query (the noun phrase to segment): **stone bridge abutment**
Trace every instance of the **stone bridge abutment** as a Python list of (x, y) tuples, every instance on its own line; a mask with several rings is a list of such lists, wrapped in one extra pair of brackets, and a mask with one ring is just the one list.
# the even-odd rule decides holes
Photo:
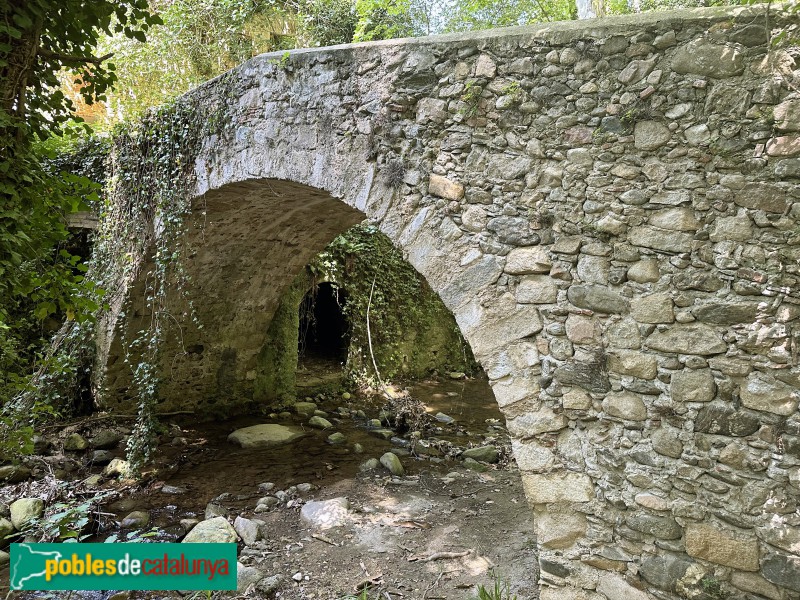
[[(535, 517), (540, 556), (542, 600), (629, 600), (699, 598), (720, 586), (735, 598), (800, 599), (800, 368), (798, 364), (800, 301), (800, 98), (794, 90), (800, 77), (791, 54), (768, 46), (764, 11), (757, 8), (681, 12), (311, 50), (260, 56), (189, 94), (192, 100), (223, 114), (225, 126), (205, 139), (195, 164), (197, 181), (186, 268), (193, 278), (189, 287), (203, 330), (184, 324), (182, 344), (197, 350), (165, 364), (165, 402), (183, 406), (242, 401), (258, 376), (255, 360), (282, 292), (306, 263), (336, 235), (366, 217), (389, 236), (447, 305), (487, 374), (514, 440), (513, 449)], [(120, 360), (109, 368), (109, 402), (127, 402)]]

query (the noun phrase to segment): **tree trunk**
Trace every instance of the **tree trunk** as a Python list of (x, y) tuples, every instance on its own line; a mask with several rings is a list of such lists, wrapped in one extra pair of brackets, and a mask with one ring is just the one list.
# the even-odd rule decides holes
[[(18, 39), (14, 39), (8, 36), (3, 41), (10, 45), (11, 49), (6, 56), (7, 65), (0, 69), (0, 110), (10, 115), (15, 115), (21, 118), (25, 118), (26, 100), (26, 93), (31, 73), (35, 66), (43, 20), (39, 18), (29, 27), (22, 31), (22, 36)], [(7, 22), (12, 22), (12, 17), (16, 10), (17, 3), (12, 3), (0, 17)]]

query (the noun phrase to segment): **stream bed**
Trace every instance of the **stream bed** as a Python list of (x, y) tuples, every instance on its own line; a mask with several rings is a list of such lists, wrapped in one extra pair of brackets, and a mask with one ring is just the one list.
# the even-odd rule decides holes
[[(216, 422), (196, 422), (186, 415), (168, 418), (147, 484), (134, 487), (101, 472), (109, 467), (85, 465), (92, 451), (53, 453), (84, 466), (68, 474), (96, 485), (98, 490), (119, 490), (114, 499), (104, 506), (89, 541), (179, 541), (195, 523), (219, 514), (232, 522), (238, 517), (256, 522), (261, 530), (258, 543), (240, 544), (240, 566), (264, 575), (262, 581), (281, 581), (274, 589), (258, 589), (258, 580), (242, 586), (237, 597), (338, 600), (356, 592), (353, 584), (366, 581), (379, 597), (470, 600), (477, 584), (493, 585), (492, 576), (501, 576), (520, 600), (536, 597), (536, 563), (532, 519), (510, 451), (503, 419), (485, 379), (431, 379), (412, 384), (391, 406), (410, 408), (405, 420), (387, 411), (386, 398), (342, 395), (305, 398), (315, 403), (298, 405), (302, 409)], [(268, 422), (303, 430), (304, 435), (291, 443), (274, 447), (242, 448), (227, 440), (233, 430)], [(299, 517), (301, 509), (307, 502), (346, 497), (349, 507), (347, 522), (317, 539), (314, 527)], [(399, 457), (404, 473), (395, 476), (376, 460), (390, 451)], [(419, 562), (413, 557), (456, 550), (464, 556), (440, 562)], [(118, 598), (179, 598), (171, 592), (133, 592)], [(471, 448), (491, 448), (483, 460), (464, 459), (463, 452)], [(324, 429), (308, 425), (313, 415), (324, 418), (332, 427)], [(3, 501), (13, 500), (9, 493), (23, 493), (8, 486), (0, 491)], [(110, 451), (119, 459), (124, 456), (124, 442)], [(124, 434), (126, 423), (102, 424)], [(104, 600), (107, 596), (91, 594), (72, 597)], [(95, 431), (80, 430), (89, 440), (100, 435)], [(36, 492), (36, 485), (29, 482), (28, 492)], [(59, 597), (23, 595), (19, 598)]]

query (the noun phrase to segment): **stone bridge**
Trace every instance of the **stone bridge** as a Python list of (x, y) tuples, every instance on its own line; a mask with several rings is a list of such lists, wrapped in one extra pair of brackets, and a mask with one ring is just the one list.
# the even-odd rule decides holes
[[(232, 405), (247, 398), (258, 375), (256, 359), (280, 295), (303, 266), (336, 235), (366, 217), (390, 237), (450, 309), (487, 375), (514, 440), (513, 450), (535, 518), (540, 554), (542, 600), (632, 600), (685, 598), (800, 599), (800, 370), (798, 366), (800, 247), (800, 73), (791, 54), (768, 47), (764, 9), (750, 8), (667, 13), (261, 55), (189, 94), (199, 103), (224, 112), (225, 127), (205, 138), (196, 161), (195, 222), (186, 235), (196, 250), (185, 260), (202, 329), (182, 322), (183, 355), (177, 348), (177, 332), (165, 353), (163, 395), (170, 406)], [(107, 342), (109, 404), (129, 402), (118, 342)], [(143, 318), (138, 287), (130, 295), (130, 319)]]

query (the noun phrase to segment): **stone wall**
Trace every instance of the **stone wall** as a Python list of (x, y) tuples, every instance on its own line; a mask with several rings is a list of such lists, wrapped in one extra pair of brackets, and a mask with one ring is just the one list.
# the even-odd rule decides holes
[(229, 126), (222, 136), (210, 136), (197, 162), (198, 201), (221, 214), (189, 233), (201, 247), (193, 264), (199, 300), (232, 306), (228, 317), (205, 322), (202, 332), (185, 326), (185, 340), (205, 349), (188, 361), (171, 347), (167, 397), (215, 398), (244, 386), (278, 297), (309, 257), (364, 214), (396, 243), (449, 307), (487, 374), (514, 438), (514, 451), (536, 519), (543, 600), (629, 600), (689, 598), (800, 599), (800, 436), (798, 348), (800, 217), (800, 75), (790, 54), (767, 48), (763, 8), (660, 14), (304, 51), (258, 57), (192, 93), (197, 102), (226, 107)]

